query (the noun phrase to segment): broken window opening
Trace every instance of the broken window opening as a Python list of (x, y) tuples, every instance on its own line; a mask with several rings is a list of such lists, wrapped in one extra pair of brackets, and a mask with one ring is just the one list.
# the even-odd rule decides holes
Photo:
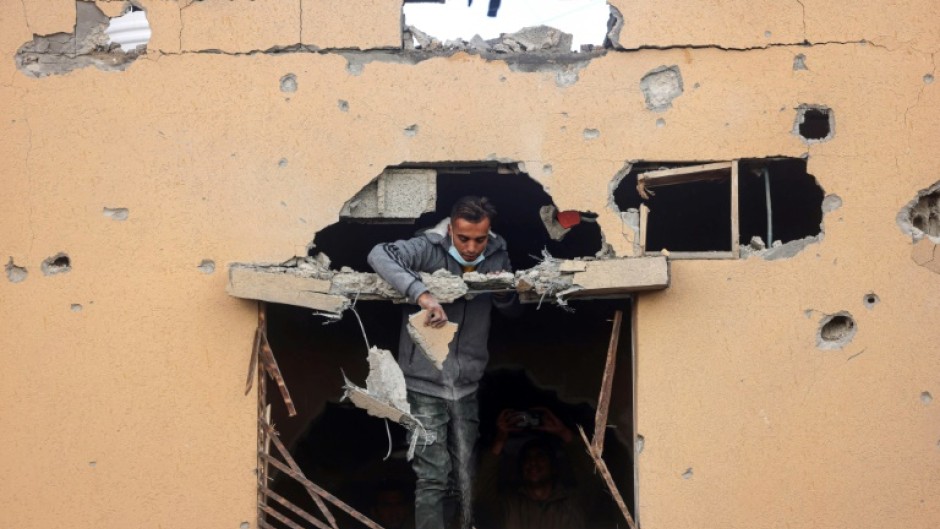
[[(641, 161), (633, 164), (614, 192), (614, 202), (627, 218), (639, 219), (639, 223), (634, 222), (638, 246), (645, 240), (644, 252), (648, 254), (666, 251), (671, 258), (733, 258), (736, 245), (743, 257), (758, 254), (767, 259), (790, 257), (807, 243), (817, 240), (821, 234), (823, 191), (812, 174), (807, 173), (807, 160), (799, 158), (766, 158), (737, 160), (738, 189), (732, 189), (733, 172), (731, 163), (697, 162), (670, 163)], [(641, 197), (641, 191), (648, 194), (648, 198)]]
[[(333, 269), (349, 267), (355, 270), (372, 271), (365, 259), (372, 247), (379, 243), (410, 238), (418, 232), (432, 227), (449, 215), (451, 206), (459, 198), (466, 195), (487, 196), (499, 212), (491, 229), (506, 239), (512, 266), (517, 270), (532, 267), (543, 257), (543, 249), (556, 258), (592, 257), (602, 250), (603, 243), (599, 225), (591, 221), (590, 212), (581, 213), (577, 221), (562, 217), (569, 229), (560, 241), (554, 240), (541, 216), (541, 208), (554, 205), (551, 198), (539, 184), (513, 166), (493, 163), (455, 163), (446, 165), (436, 164), (414, 165), (392, 169), (390, 173), (407, 172), (401, 188), (393, 191), (387, 183), (388, 192), (382, 193), (378, 188), (383, 176), (356, 195), (357, 200), (374, 185), (376, 193), (390, 196), (386, 203), (390, 205), (393, 195), (405, 195), (410, 199), (419, 195), (421, 208), (410, 208), (420, 214), (416, 219), (388, 219), (368, 203), (369, 196), (357, 203), (355, 199), (346, 203), (340, 221), (317, 232), (309, 253), (312, 257), (321, 251), (329, 256)], [(354, 218), (349, 215), (354, 209), (366, 211), (366, 218)], [(424, 183), (419, 179), (428, 177), (413, 175), (422, 171), (433, 173)], [(391, 225), (390, 220), (408, 223)]]
[[(410, 513), (413, 505), (414, 475), (405, 457), (408, 446), (403, 428), (391, 422), (387, 433), (385, 423), (342, 401), (343, 375), (360, 384), (369, 372), (362, 332), (354, 316), (327, 324), (307, 309), (271, 304), (267, 308), (270, 343), (299, 413), (291, 418), (276, 386), (270, 382), (258, 398), (271, 404), (270, 422), (277, 425), (281, 438), (306, 476), (384, 527), (374, 507), (381, 493), (404, 499)], [(578, 424), (588, 431), (594, 430), (594, 407), (605, 364), (613, 310), (625, 310), (629, 322), (630, 301), (572, 301), (573, 311), (527, 307), (523, 317), (509, 320), (494, 314), (490, 345), (490, 362), (479, 390), (481, 436), (476, 451), (487, 450), (495, 433), (495, 418), (503, 408), (528, 410), (546, 405), (576, 434), (569, 451), (556, 445), (556, 455), (584, 451), (576, 432)], [(633, 393), (630, 325), (622, 325), (608, 422), (610, 428), (604, 442), (604, 460), (632, 513), (633, 507)], [(361, 302), (356, 306), (371, 344), (394, 352), (397, 348), (402, 308), (385, 302)], [(623, 527), (623, 517), (597, 476), (588, 484), (577, 483), (578, 490), (587, 487), (596, 503), (588, 512), (588, 527)], [(275, 494), (310, 512), (318, 512), (304, 486), (272, 467), (270, 487)], [(533, 436), (527, 432), (511, 439), (500, 464), (499, 483), (509, 487), (520, 447)], [(481, 504), (474, 524), (481, 529), (495, 526)], [(576, 471), (569, 460), (561, 466), (564, 479), (569, 485)], [(353, 520), (344, 512), (333, 512), (341, 528), (349, 526)], [(391, 437), (391, 456), (384, 461)]]
[(444, 49), (461, 49), (483, 53), (503, 54), (533, 52), (566, 53), (591, 50), (604, 47), (608, 40), (608, 27), (611, 19), (620, 15), (605, 2), (596, 0), (522, 0), (503, 4), (498, 0), (480, 0), (468, 2), (464, 0), (450, 0), (434, 2), (406, 0), (402, 9), (407, 29), (404, 36), (406, 49), (419, 49), (429, 51)]

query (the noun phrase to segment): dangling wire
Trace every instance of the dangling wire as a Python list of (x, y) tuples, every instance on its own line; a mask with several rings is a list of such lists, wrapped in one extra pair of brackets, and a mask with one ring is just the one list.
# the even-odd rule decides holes
[(385, 426), (387, 434), (388, 444), (388, 451), (386, 455), (383, 459), (383, 461), (387, 461), (390, 457), (392, 453), (392, 449), (393, 447), (392, 443), (392, 439), (389, 426), (387, 419), (384, 419)]
[(367, 337), (366, 331), (363, 323), (359, 314), (356, 309), (356, 305), (358, 301), (359, 297), (359, 291), (357, 291), (356, 296), (351, 306), (349, 307), (355, 316), (359, 324), (366, 347), (367, 351), (371, 350), (371, 346)]

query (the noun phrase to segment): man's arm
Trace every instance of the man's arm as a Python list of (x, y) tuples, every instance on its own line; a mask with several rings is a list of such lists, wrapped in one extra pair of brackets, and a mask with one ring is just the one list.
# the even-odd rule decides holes
[(428, 320), (424, 323), (438, 328), (446, 323), (447, 317), (440, 304), (429, 291), (416, 270), (421, 270), (426, 263), (431, 251), (431, 242), (421, 236), (412, 239), (378, 244), (370, 252), (367, 259), (369, 264), (377, 274), (411, 302), (417, 304), (428, 311)]

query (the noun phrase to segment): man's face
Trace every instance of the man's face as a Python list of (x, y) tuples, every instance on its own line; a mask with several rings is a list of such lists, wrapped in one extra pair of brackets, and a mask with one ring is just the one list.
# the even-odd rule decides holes
[(448, 228), (452, 238), (453, 244), (461, 257), (467, 261), (473, 261), (481, 255), (487, 246), (490, 226), (490, 220), (486, 217), (479, 222), (474, 223), (462, 218), (455, 218), (451, 223)]
[(539, 447), (530, 450), (526, 453), (521, 466), (523, 483), (532, 484), (540, 484), (548, 482), (553, 478), (553, 470), (551, 458), (544, 448)]

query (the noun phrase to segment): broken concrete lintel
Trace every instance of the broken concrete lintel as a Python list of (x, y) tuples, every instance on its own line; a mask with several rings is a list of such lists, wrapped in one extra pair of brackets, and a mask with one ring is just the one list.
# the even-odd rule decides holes
[(577, 291), (572, 293), (568, 296), (574, 298), (608, 296), (646, 290), (665, 289), (669, 284), (668, 262), (665, 256), (650, 256), (635, 258), (600, 260), (587, 262), (587, 269), (582, 272), (575, 272), (572, 281)]
[(306, 307), (319, 311), (340, 314), (349, 307), (350, 301), (347, 297), (329, 294), (331, 282), (326, 280), (283, 273), (271, 273), (258, 268), (242, 267), (231, 267), (227, 291), (231, 296)]
[[(548, 256), (536, 267), (516, 272), (483, 275), (470, 273), (458, 278), (444, 270), (431, 274), (421, 273), (422, 280), (439, 302), (449, 303), (465, 296), (494, 291), (518, 291), (524, 303), (567, 297), (587, 298), (596, 297), (623, 297), (633, 292), (667, 288), (669, 283), (668, 264), (665, 257), (657, 256), (588, 260), (559, 260)], [(342, 313), (355, 299), (406, 302), (405, 298), (374, 273), (357, 272), (346, 269), (339, 271), (330, 270), (312, 258), (298, 258), (290, 265), (232, 265), (226, 292), (235, 297), (295, 305), (333, 314)]]

